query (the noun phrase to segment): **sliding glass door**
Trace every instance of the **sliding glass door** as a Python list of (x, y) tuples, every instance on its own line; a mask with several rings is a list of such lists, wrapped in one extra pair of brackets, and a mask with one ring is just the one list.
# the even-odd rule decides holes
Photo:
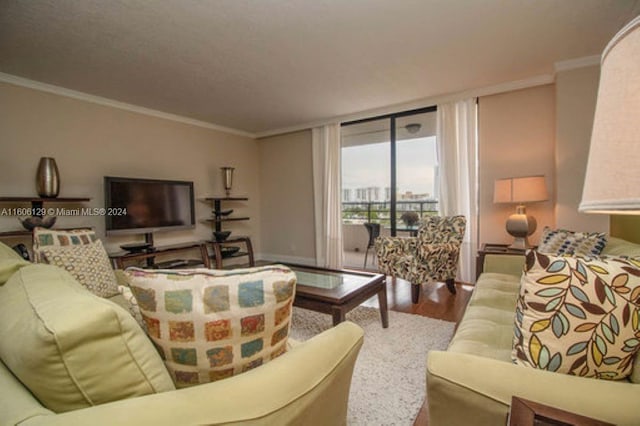
[(369, 238), (366, 223), (380, 224), (380, 235), (411, 235), (415, 233), (418, 219), (437, 212), (437, 185), (438, 173), (435, 138), (436, 116), (434, 107), (405, 112), (342, 124), (342, 177), (343, 233), (346, 266), (361, 267)]

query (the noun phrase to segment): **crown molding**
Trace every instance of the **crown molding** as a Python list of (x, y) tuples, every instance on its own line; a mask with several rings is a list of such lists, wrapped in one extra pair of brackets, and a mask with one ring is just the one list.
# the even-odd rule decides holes
[(412, 101), (346, 115), (338, 116), (320, 121), (316, 121), (299, 125), (256, 133), (255, 137), (259, 139), (289, 133), (291, 133), (329, 124), (345, 122), (403, 111), (427, 107), (446, 102), (450, 102), (467, 98), (485, 96), (555, 83), (555, 76), (551, 74), (543, 74), (526, 79), (513, 81), (454, 93), (422, 98)]
[(554, 69), (556, 73), (569, 70), (586, 67), (600, 65), (601, 55), (593, 55), (589, 56), (560, 61), (554, 63)]
[(54, 94), (71, 98), (92, 103), (137, 113), (145, 115), (177, 122), (246, 137), (255, 139), (256, 135), (252, 133), (211, 123), (161, 111), (143, 107), (98, 96), (53, 85), (13, 75), (0, 72), (0, 81), (11, 84)]

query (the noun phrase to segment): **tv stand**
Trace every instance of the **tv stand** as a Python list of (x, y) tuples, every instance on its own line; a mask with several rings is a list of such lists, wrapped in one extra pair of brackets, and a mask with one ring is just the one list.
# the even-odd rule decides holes
[[(196, 267), (200, 265), (206, 268), (210, 268), (211, 264), (206, 243), (201, 241), (196, 241), (170, 245), (154, 247), (140, 252), (122, 252), (110, 253), (109, 256), (113, 263), (116, 269), (125, 269), (125, 263), (142, 260), (146, 260), (147, 267), (152, 268), (163, 268), (170, 269), (174, 267)], [(160, 255), (181, 253), (199, 248), (200, 254), (200, 259), (185, 259), (166, 261), (168, 262), (155, 263), (155, 258)]]

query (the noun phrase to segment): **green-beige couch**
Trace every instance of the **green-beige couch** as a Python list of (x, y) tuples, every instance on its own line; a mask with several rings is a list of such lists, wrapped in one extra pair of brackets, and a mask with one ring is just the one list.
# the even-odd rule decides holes
[[(631, 380), (611, 381), (567, 375), (520, 366), (512, 363), (511, 359), (516, 301), (524, 262), (524, 256), (486, 255), (483, 271), (476, 284), (470, 302), (447, 351), (430, 351), (427, 361), (427, 398), (430, 426), (469, 425), (505, 425), (512, 397), (516, 396), (550, 406), (619, 425), (640, 425), (640, 411), (636, 405), (640, 399), (640, 362), (636, 359)], [(640, 256), (640, 246), (617, 238), (610, 238), (602, 254), (616, 256)]]
[[(92, 295), (65, 271), (51, 265), (37, 265), (24, 261), (6, 245), (0, 244), (0, 425), (222, 425), (345, 424), (349, 390), (354, 364), (363, 340), (363, 332), (357, 325), (346, 322), (302, 343), (295, 344), (284, 354), (260, 367), (227, 379), (177, 390), (150, 340), (128, 312), (117, 304), (124, 300), (109, 301)], [(53, 396), (65, 408), (57, 413), (44, 407), (41, 401)]]

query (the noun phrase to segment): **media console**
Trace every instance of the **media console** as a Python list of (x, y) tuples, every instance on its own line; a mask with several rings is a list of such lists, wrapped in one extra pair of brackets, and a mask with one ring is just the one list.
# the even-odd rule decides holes
[[(163, 246), (157, 246), (144, 251), (136, 252), (121, 251), (123, 252), (108, 253), (113, 264), (116, 269), (125, 269), (125, 263), (131, 263), (136, 261), (147, 260), (147, 267), (162, 269), (169, 269), (183, 267), (195, 267), (199, 266), (207, 268), (211, 267), (210, 259), (207, 248), (207, 243), (202, 241), (195, 241), (183, 243)], [(165, 262), (156, 263), (155, 258), (162, 255), (170, 254), (183, 253), (187, 251), (192, 251), (195, 249), (199, 249), (200, 259), (179, 259), (169, 260)]]

